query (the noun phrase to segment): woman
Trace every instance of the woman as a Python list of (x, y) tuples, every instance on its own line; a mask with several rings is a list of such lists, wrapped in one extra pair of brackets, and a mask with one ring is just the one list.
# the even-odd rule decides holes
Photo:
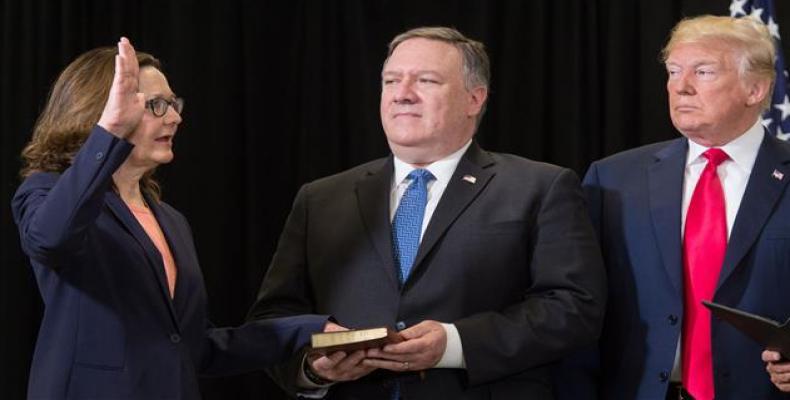
[(282, 360), (305, 344), (311, 333), (322, 329), (327, 317), (311, 316), (251, 322), (235, 329), (212, 329), (206, 318), (206, 293), (189, 227), (183, 215), (159, 200), (159, 188), (151, 175), (156, 167), (173, 160), (172, 143), (182, 116), (183, 101), (174, 95), (155, 57), (135, 51), (126, 38), (120, 39), (117, 52), (112, 47), (89, 51), (72, 62), (61, 74), (36, 125), (32, 139), (23, 152), (25, 180), (16, 193), (12, 205), (24, 252), (29, 256), (45, 306), (44, 314), (31, 368), (28, 396), (34, 398), (170, 399), (199, 398), (197, 374), (225, 374), (262, 368)]

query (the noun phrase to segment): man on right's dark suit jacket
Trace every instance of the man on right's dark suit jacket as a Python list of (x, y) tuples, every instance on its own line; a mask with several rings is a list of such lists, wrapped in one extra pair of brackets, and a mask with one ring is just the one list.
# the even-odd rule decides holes
[[(382, 325), (398, 328), (405, 342), (351, 354), (335, 353), (323, 358), (299, 357), (273, 374), (288, 392), (351, 399), (552, 399), (549, 365), (564, 355), (595, 340), (601, 323), (605, 289), (600, 256), (576, 176), (566, 169), (514, 156), (485, 152), (472, 139), (488, 93), (488, 60), (482, 45), (449, 28), (422, 28), (407, 32), (394, 40), (382, 74), (381, 118), (393, 155), (305, 185), (298, 195), (251, 315), (254, 319), (319, 311), (333, 315), (339, 324), (353, 329)], [(420, 180), (407, 177), (415, 169), (430, 173), (422, 225), (416, 228), (422, 237), (410, 272), (399, 272), (400, 257), (393, 231), (399, 229), (400, 204), (418, 204), (410, 195)]]
[[(770, 89), (773, 84), (774, 46), (767, 28), (754, 20), (707, 16), (685, 20), (677, 25), (663, 53), (668, 74), (667, 86), (672, 123), (685, 137), (623, 152), (592, 164), (583, 185), (588, 196), (591, 215), (600, 240), (607, 270), (609, 297), (600, 344), (593, 350), (567, 359), (557, 375), (559, 399), (622, 399), (655, 400), (688, 398), (689, 392), (698, 400), (723, 399), (785, 399), (789, 396), (770, 380), (788, 383), (787, 362), (766, 364), (761, 359), (763, 348), (728, 324), (712, 317), (696, 298), (705, 279), (711, 279), (711, 291), (700, 298), (784, 321), (790, 316), (790, 195), (786, 192), (790, 174), (790, 145), (766, 134), (759, 120), (761, 112), (770, 102)], [(715, 243), (697, 247), (690, 243), (710, 243), (720, 225), (725, 245), (717, 265), (704, 265), (716, 255)], [(729, 156), (705, 179), (705, 171), (714, 162), (710, 155), (720, 151)], [(719, 216), (713, 194), (716, 180), (721, 185), (724, 209)], [(697, 335), (698, 324), (708, 324), (705, 335)], [(766, 362), (777, 354), (765, 351)], [(690, 311), (700, 316), (693, 324)]]

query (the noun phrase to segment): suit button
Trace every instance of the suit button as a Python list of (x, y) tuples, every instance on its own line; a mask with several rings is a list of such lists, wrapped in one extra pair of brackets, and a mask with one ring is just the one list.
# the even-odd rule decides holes
[(395, 326), (398, 331), (402, 330), (406, 328), (406, 326), (405, 322), (401, 321), (398, 321)]
[(179, 343), (181, 340), (181, 336), (178, 334), (174, 333), (170, 335), (170, 341), (173, 343)]
[(669, 378), (669, 374), (665, 371), (663, 371), (659, 373), (659, 378), (661, 382), (666, 382)]
[(672, 314), (670, 314), (667, 318), (670, 324), (674, 326), (675, 325), (677, 324), (679, 319), (676, 315)]
[(97, 152), (95, 155), (95, 159), (98, 161), (102, 159), (104, 156), (103, 152)]

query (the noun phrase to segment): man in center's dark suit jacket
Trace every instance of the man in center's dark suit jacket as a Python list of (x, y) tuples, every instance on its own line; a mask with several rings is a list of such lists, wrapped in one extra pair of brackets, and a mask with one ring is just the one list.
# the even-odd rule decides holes
[[(351, 354), (335, 353), (323, 358), (299, 357), (273, 374), (289, 394), (301, 393), (332, 398), (389, 399), (396, 393), (407, 399), (552, 399), (552, 388), (547, 366), (570, 351), (593, 341), (599, 333), (605, 292), (601, 260), (576, 176), (567, 169), (480, 149), (472, 139), (488, 93), (488, 61), (482, 46), (449, 28), (421, 28), (404, 33), (393, 41), (382, 75), (381, 118), (393, 155), (305, 185), (298, 194), (257, 301), (250, 314), (252, 319), (314, 312), (331, 313), (344, 328), (361, 328), (385, 325), (398, 329), (406, 342)], [(413, 168), (425, 168), (437, 178), (428, 188), (428, 203), (419, 250), (408, 278), (401, 284), (394, 256), (391, 219), (398, 205), (402, 178)]]

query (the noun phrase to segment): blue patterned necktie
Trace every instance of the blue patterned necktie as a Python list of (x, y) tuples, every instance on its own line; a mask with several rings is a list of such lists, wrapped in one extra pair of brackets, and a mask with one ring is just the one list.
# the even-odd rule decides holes
[(392, 232), (394, 256), (399, 269), (399, 277), (401, 283), (405, 282), (409, 275), (419, 247), (421, 231), (428, 197), (427, 184), (435, 178), (427, 169), (415, 169), (406, 176), (412, 180), (403, 195), (392, 222)]
[[(415, 169), (406, 177), (412, 180), (403, 195), (392, 222), (392, 233), (394, 256), (399, 269), (399, 279), (402, 285), (408, 277), (414, 262), (419, 246), (421, 232), (428, 195), (427, 184), (435, 178), (427, 169)], [(400, 400), (400, 383), (396, 381), (390, 394), (390, 400)]]

